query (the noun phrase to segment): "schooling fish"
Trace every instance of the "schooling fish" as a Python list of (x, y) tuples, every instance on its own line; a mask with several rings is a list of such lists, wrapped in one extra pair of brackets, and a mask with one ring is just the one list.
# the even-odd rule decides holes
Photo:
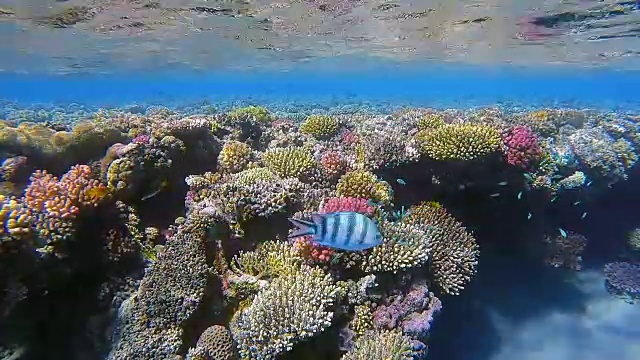
[(395, 180), (397, 181), (396, 182), (401, 185), (406, 185), (406, 183), (403, 179), (399, 178)]
[(312, 221), (290, 218), (289, 221), (298, 228), (288, 238), (293, 238), (310, 235), (313, 242), (319, 245), (349, 251), (360, 251), (374, 247), (382, 243), (382, 236), (374, 221), (367, 217), (359, 213), (353, 212), (336, 212), (324, 214), (311, 214)]
[(587, 212), (583, 212), (581, 216), (581, 219), (583, 219), (587, 216)]
[(498, 185), (499, 186), (504, 186), (508, 185), (508, 182), (506, 181), (501, 181), (503, 182), (499, 182)]
[(560, 233), (563, 238), (567, 238), (567, 234), (565, 230), (561, 228), (558, 228), (558, 229)]
[(530, 220), (532, 218), (532, 214), (533, 213), (529, 212), (527, 218), (527, 220)]
[(519, 200), (521, 200), (523, 193), (521, 190), (519, 193), (518, 191), (517, 198)]

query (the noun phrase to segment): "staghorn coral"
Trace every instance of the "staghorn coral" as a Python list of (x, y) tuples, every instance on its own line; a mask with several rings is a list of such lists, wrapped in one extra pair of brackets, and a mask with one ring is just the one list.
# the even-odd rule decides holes
[(167, 239), (164, 249), (146, 271), (138, 289), (129, 299), (125, 300), (119, 308), (112, 349), (108, 357), (109, 360), (126, 359), (168, 359), (178, 355), (182, 345), (183, 327), (198, 309), (208, 282), (210, 271), (207, 264), (206, 251), (207, 232), (214, 225), (212, 221), (194, 214), (178, 227), (174, 235)]
[(545, 246), (545, 256), (544, 261), (549, 265), (556, 267), (560, 267), (576, 271), (581, 270), (582, 259), (582, 255), (587, 243), (587, 239), (582, 235), (569, 231), (566, 236), (560, 235), (553, 237), (549, 236), (545, 236), (543, 241)]
[(379, 223), (379, 228), (383, 236), (383, 240), (382, 244), (371, 249), (365, 256), (361, 266), (362, 270), (366, 272), (396, 272), (425, 264), (429, 257), (429, 251), (431, 239), (427, 229), (423, 230), (409, 224), (397, 223), (383, 221)]
[(414, 346), (410, 338), (403, 335), (400, 331), (394, 330), (390, 331), (369, 331), (362, 336), (357, 338), (354, 343), (353, 348), (340, 359), (345, 360), (371, 360), (375, 359), (394, 360), (411, 360), (415, 358)]
[(311, 115), (301, 124), (299, 129), (301, 133), (311, 135), (319, 140), (328, 139), (334, 136), (338, 133), (339, 126), (339, 122), (333, 117), (325, 115)]
[(389, 184), (383, 181), (381, 181), (371, 172), (363, 170), (354, 170), (348, 172), (339, 179), (336, 189), (337, 195), (341, 197), (351, 197), (372, 200), (376, 202), (387, 203), (391, 203), (392, 199), (392, 190)]
[(478, 246), (473, 236), (465, 229), (463, 225), (452, 217), (444, 208), (428, 203), (421, 203), (410, 208), (400, 222), (420, 227), (429, 227), (431, 241), (430, 245), (431, 259), (429, 264), (435, 284), (443, 293), (457, 295), (475, 274), (479, 253)]
[(604, 265), (604, 273), (606, 278), (605, 283), (607, 289), (612, 295), (627, 299), (630, 303), (640, 299), (640, 264), (636, 264), (627, 262), (614, 262)]
[(218, 164), (222, 170), (231, 173), (236, 173), (246, 169), (250, 162), (252, 157), (252, 151), (250, 146), (242, 142), (231, 140), (224, 144), (218, 158)]
[(531, 169), (540, 161), (542, 154), (542, 150), (536, 134), (529, 128), (525, 126), (515, 126), (507, 131), (503, 136), (503, 140), (505, 145), (505, 156), (508, 164), (519, 167), (526, 170)]
[(266, 288), (257, 294), (249, 306), (235, 315), (231, 329), (234, 336), (239, 345), (240, 355), (242, 359), (272, 359), (281, 354), (291, 350), (296, 343), (307, 339), (321, 332), (330, 325), (334, 315), (332, 309), (340, 288), (334, 283), (331, 277), (320, 269), (303, 266), (291, 274), (274, 279)]
[(254, 251), (248, 252), (241, 251), (238, 255), (236, 255), (230, 265), (230, 269), (237, 274), (245, 274), (260, 279), (289, 275), (303, 264), (303, 260), (298, 254), (292, 246), (285, 242), (269, 241), (259, 245)]
[(349, 322), (349, 327), (355, 332), (356, 336), (360, 336), (364, 335), (366, 331), (373, 329), (374, 316), (371, 310), (371, 306), (367, 304), (360, 304), (355, 306), (354, 307), (354, 315), (353, 319)]
[(237, 358), (235, 348), (235, 342), (230, 331), (225, 327), (221, 325), (214, 325), (207, 328), (200, 336), (194, 349), (190, 349), (187, 359), (194, 360), (233, 360)]
[(3, 201), (0, 211), (0, 218), (3, 222), (2, 237), (2, 243), (16, 239), (28, 241), (33, 240), (36, 248), (39, 252), (61, 256), (65, 253), (61, 247), (65, 242), (73, 237), (76, 219), (82, 210), (97, 207), (109, 194), (107, 188), (93, 177), (90, 167), (85, 165), (78, 165), (73, 167), (59, 179), (45, 171), (36, 171), (31, 177), (31, 181), (21, 198), (12, 197)]
[(488, 125), (466, 124), (447, 124), (432, 130), (424, 130), (419, 132), (416, 137), (421, 153), (435, 160), (471, 160), (488, 155), (499, 150), (502, 142), (501, 136), (498, 130), (493, 127)]
[(276, 148), (267, 150), (266, 152), (262, 154), (262, 160), (271, 171), (283, 178), (294, 178), (303, 179), (311, 174), (317, 165), (316, 161), (311, 151), (303, 147), (288, 147), (286, 148)]

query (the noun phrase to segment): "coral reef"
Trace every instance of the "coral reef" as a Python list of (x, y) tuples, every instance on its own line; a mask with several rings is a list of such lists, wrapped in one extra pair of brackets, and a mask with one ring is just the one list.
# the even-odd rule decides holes
[(435, 160), (472, 160), (496, 152), (501, 149), (502, 139), (499, 131), (493, 127), (488, 125), (462, 124), (445, 124), (434, 129), (422, 130), (416, 136), (421, 153)]
[(577, 271), (581, 270), (582, 264), (582, 254), (587, 244), (587, 239), (582, 235), (572, 232), (571, 232), (553, 237), (549, 236), (545, 236), (544, 240), (545, 248), (545, 262), (550, 265), (556, 267), (561, 267)]
[(613, 262), (605, 265), (604, 268), (604, 272), (606, 279), (606, 285), (609, 292), (616, 296), (619, 296), (624, 298), (631, 302), (634, 302), (640, 299), (640, 264), (635, 264), (627, 262)]

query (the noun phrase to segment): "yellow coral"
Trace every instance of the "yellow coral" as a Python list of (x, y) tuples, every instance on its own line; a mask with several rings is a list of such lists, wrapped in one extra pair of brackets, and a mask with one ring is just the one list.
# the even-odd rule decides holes
[(285, 148), (276, 148), (268, 150), (262, 155), (262, 159), (268, 169), (283, 178), (302, 178), (310, 174), (317, 165), (314, 157), (309, 149), (302, 147), (287, 147)]
[(240, 185), (247, 186), (255, 183), (258, 181), (273, 181), (279, 179), (272, 171), (267, 168), (263, 167), (259, 167), (255, 168), (244, 170), (235, 175), (235, 182)]
[(228, 115), (229, 119), (235, 122), (247, 121), (264, 122), (268, 122), (273, 120), (273, 116), (270, 114), (269, 110), (263, 107), (257, 106), (246, 106), (248, 107), (243, 107), (232, 110)]
[(225, 143), (218, 158), (218, 162), (222, 170), (231, 173), (236, 173), (245, 170), (251, 160), (252, 150), (248, 144), (241, 142), (232, 140)]
[(300, 128), (300, 132), (306, 134), (312, 135), (317, 139), (325, 139), (330, 138), (336, 135), (339, 127), (338, 121), (334, 118), (330, 116), (324, 115), (311, 115), (301, 124)]
[(434, 129), (442, 126), (445, 124), (443, 119), (441, 115), (437, 113), (429, 113), (422, 117), (417, 121), (417, 126), (418, 130), (425, 130)]
[(499, 131), (493, 127), (488, 125), (468, 124), (448, 124), (432, 130), (424, 130), (419, 132), (416, 136), (422, 153), (435, 160), (470, 160), (481, 157), (499, 150), (501, 145), (501, 136)]
[(249, 252), (240, 252), (240, 254), (234, 257), (234, 261), (230, 265), (232, 270), (239, 274), (245, 274), (259, 278), (268, 277), (275, 277), (289, 275), (296, 271), (304, 263), (304, 259), (296, 252), (292, 246), (285, 242), (269, 241), (260, 245), (255, 251)]
[(352, 197), (372, 200), (377, 202), (388, 203), (392, 201), (393, 192), (389, 184), (383, 181), (379, 181), (373, 173), (365, 170), (354, 170), (348, 172), (339, 179), (336, 190), (338, 196), (345, 197)]
[(358, 336), (362, 336), (368, 330), (372, 329), (373, 327), (374, 316), (369, 305), (364, 304), (354, 306), (354, 317), (350, 322), (349, 326)]

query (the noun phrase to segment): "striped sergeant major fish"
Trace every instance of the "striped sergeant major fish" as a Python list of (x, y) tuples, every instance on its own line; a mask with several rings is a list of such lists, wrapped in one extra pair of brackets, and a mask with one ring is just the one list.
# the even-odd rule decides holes
[(382, 236), (375, 222), (366, 216), (356, 212), (333, 212), (335, 213), (317, 214), (311, 214), (311, 221), (289, 218), (290, 222), (298, 228), (289, 236), (289, 239), (308, 235), (313, 237), (312, 241), (317, 244), (323, 246), (348, 251), (360, 251), (374, 247), (382, 243)]

